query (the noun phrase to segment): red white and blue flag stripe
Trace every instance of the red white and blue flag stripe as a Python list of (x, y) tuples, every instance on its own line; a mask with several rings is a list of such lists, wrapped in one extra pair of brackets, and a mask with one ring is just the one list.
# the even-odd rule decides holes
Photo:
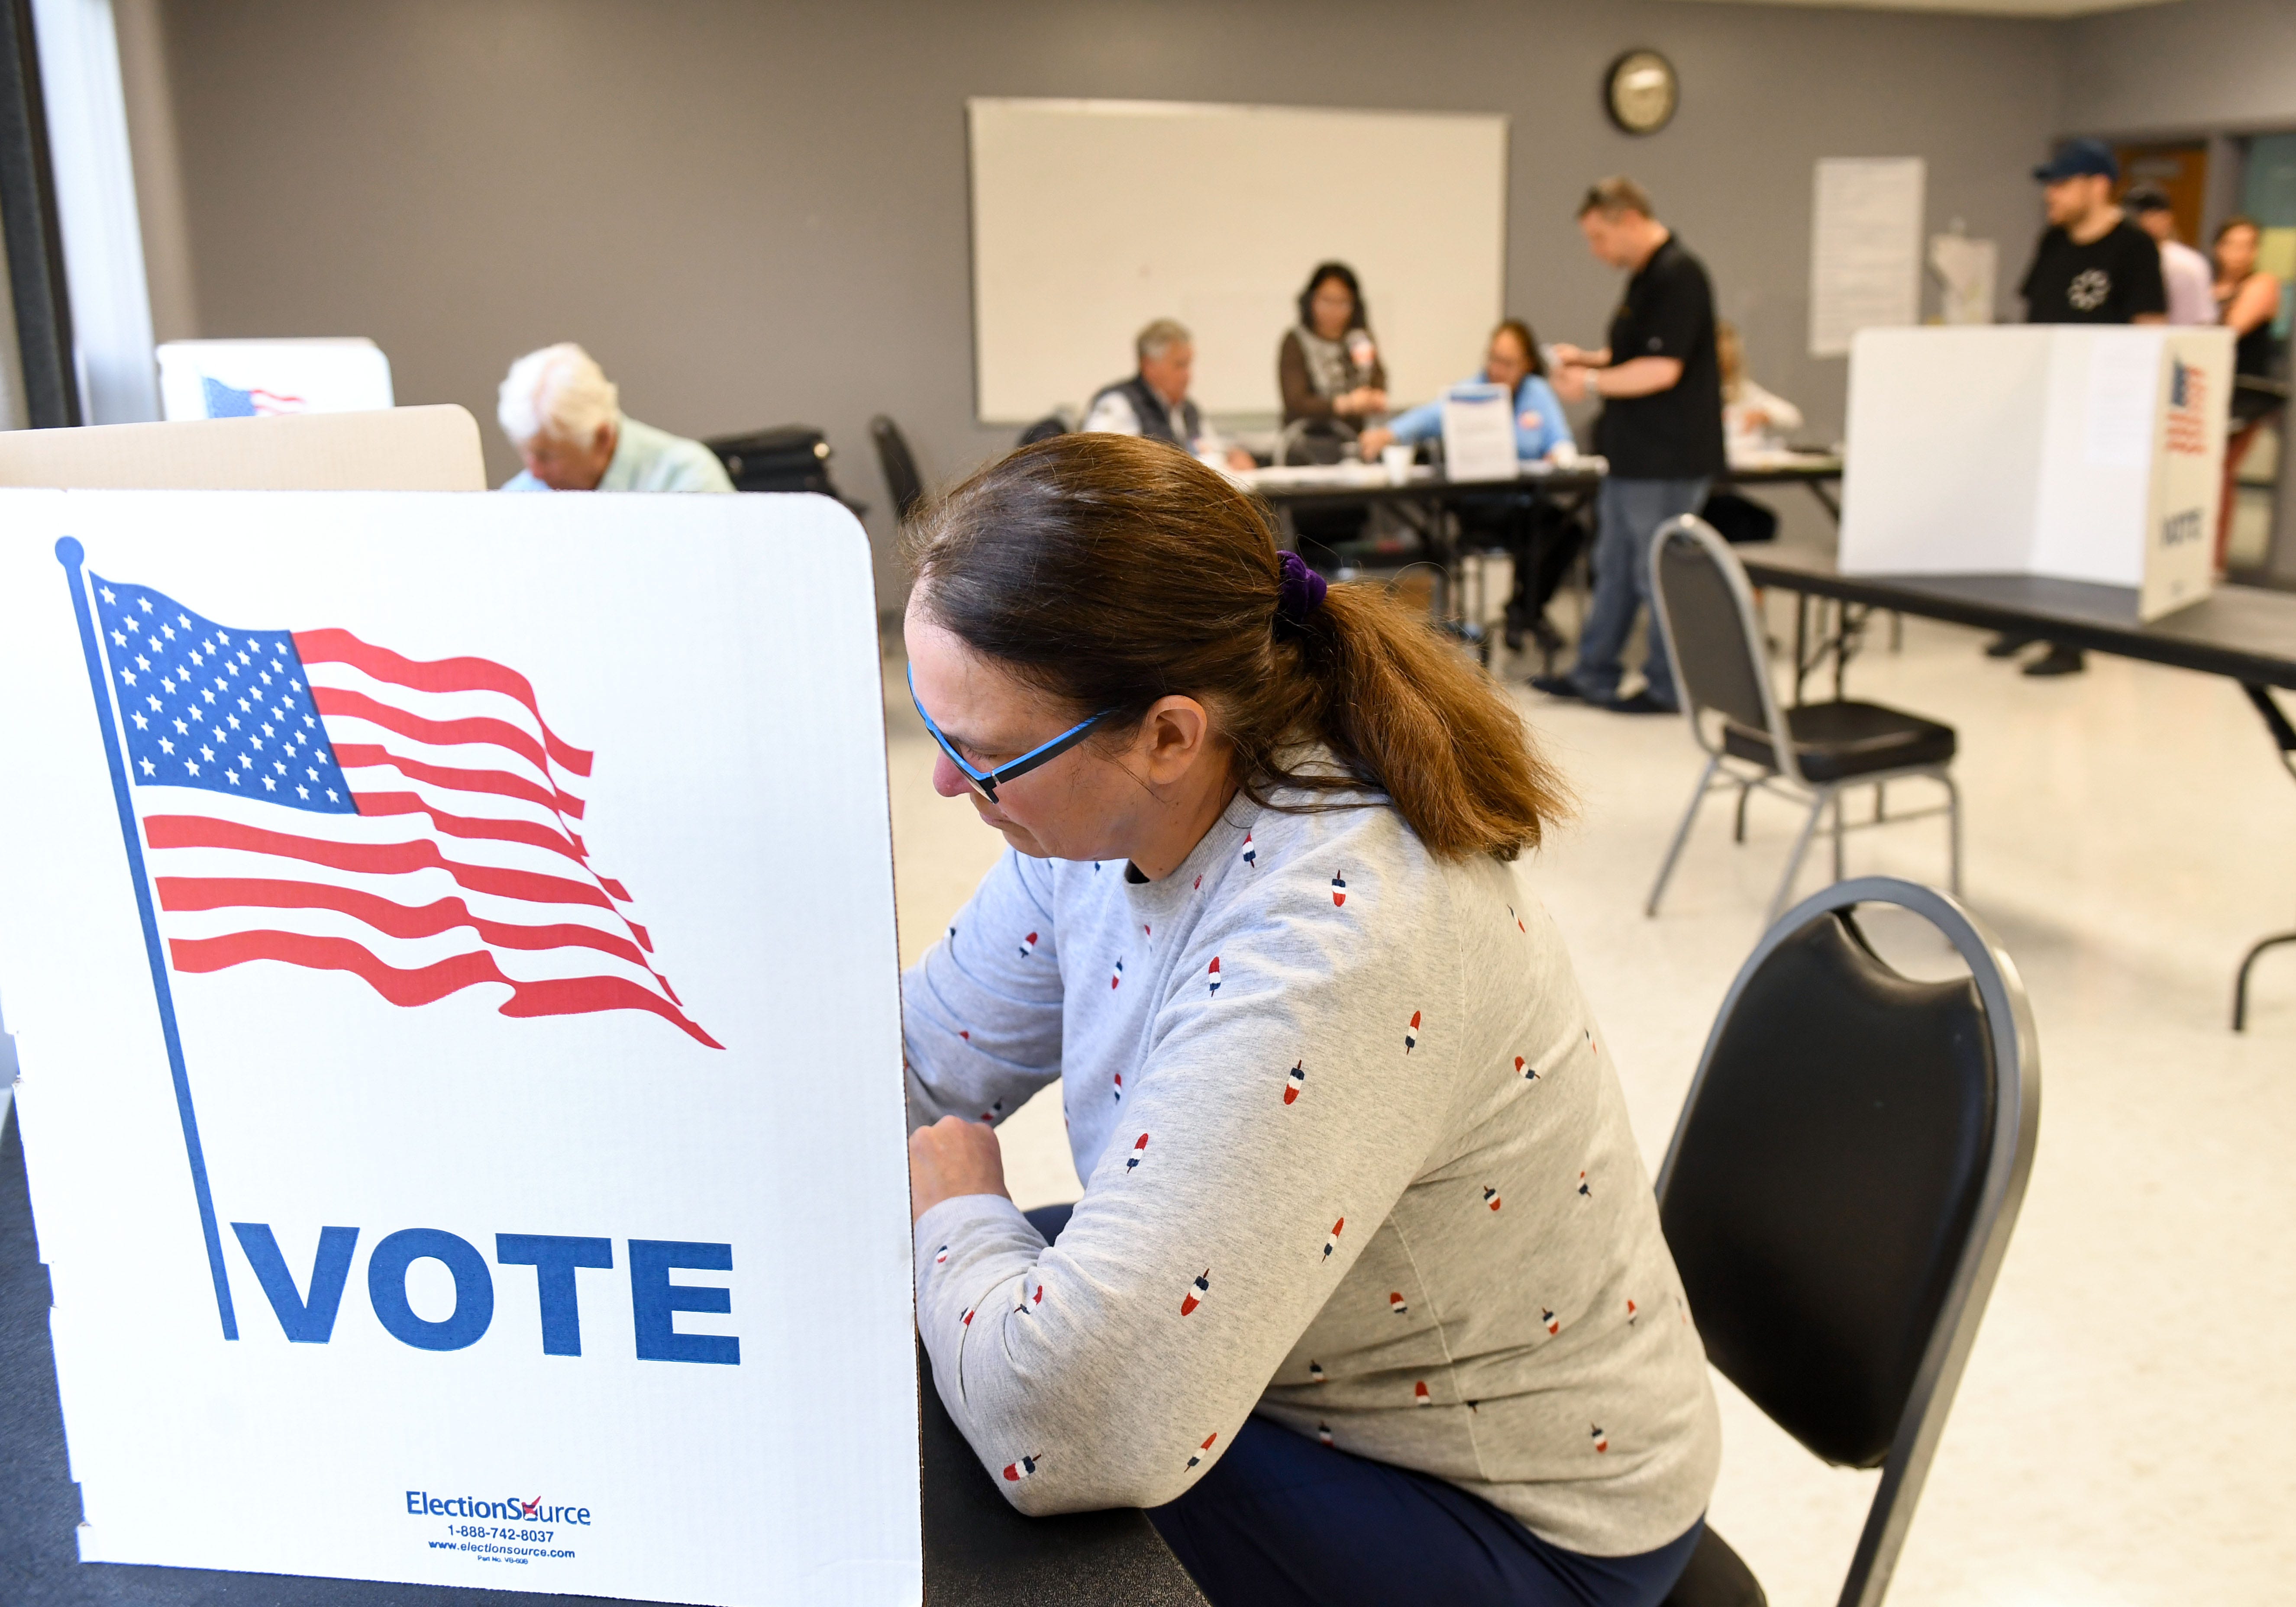
[(170, 969), (189, 975), (264, 962), (353, 975), (393, 1005), (422, 1006), (481, 984), (507, 988), (499, 1013), (530, 1018), (634, 1009), (652, 1013), (703, 1045), (718, 1048), (661, 974), (627, 889), (595, 868), (580, 829), (594, 755), (566, 742), (545, 721), (531, 683), (506, 666), (477, 657), (415, 661), (334, 627), (299, 631), (228, 627), (155, 589), (88, 573), (94, 621), (121, 741)]

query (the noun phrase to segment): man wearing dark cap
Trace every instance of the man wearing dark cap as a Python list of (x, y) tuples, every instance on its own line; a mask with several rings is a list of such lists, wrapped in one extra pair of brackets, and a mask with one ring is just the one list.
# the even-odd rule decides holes
[[(2037, 324), (2157, 324), (2164, 322), (2168, 304), (2159, 246), (2152, 237), (2131, 223), (2112, 197), (2120, 166), (2111, 149), (2094, 138), (2071, 139), (2033, 174), (2044, 184), (2048, 227), (2043, 232), (2020, 290), (2027, 304), (2027, 322)], [(2023, 668), (2028, 676), (2077, 674), (2086, 667), (2080, 650), (2051, 644), (2048, 652)], [(1986, 649), (1993, 657), (2009, 657), (2031, 644), (2030, 636), (2003, 635)]]
[(2137, 184), (2126, 191), (2120, 204), (2131, 220), (2158, 242), (2167, 299), (2167, 322), (2172, 325), (2207, 325), (2218, 321), (2213, 292), (2214, 271), (2207, 256), (2178, 238), (2172, 202), (2165, 192), (2152, 184)]
[(2069, 141), (2050, 161), (2035, 169), (2035, 177), (2044, 184), (2049, 226), (2042, 234), (2021, 288), (2030, 323), (2120, 324), (2162, 322), (2168, 308), (2157, 242), (2128, 219), (2112, 197), (2120, 166), (2109, 147), (2091, 138)]

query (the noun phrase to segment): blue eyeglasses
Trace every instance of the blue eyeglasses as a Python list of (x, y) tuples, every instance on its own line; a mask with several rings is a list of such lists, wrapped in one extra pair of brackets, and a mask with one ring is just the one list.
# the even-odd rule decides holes
[(1038, 767), (1074, 747), (1112, 710), (1103, 710), (1048, 742), (1004, 765), (987, 771), (980, 770), (965, 760), (922, 707), (914, 689), (913, 664), (906, 673), (914, 704), (929, 734), (971, 786), (990, 802), (997, 801), (996, 787)]

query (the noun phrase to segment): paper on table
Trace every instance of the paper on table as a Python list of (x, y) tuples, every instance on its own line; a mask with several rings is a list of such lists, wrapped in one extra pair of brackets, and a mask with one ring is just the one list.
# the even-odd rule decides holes
[(2142, 468), (2149, 462), (2152, 449), (2153, 419), (2159, 381), (2160, 352), (2154, 343), (2102, 338), (2091, 344), (2085, 425), (2085, 460), (2097, 467)]
[(1514, 422), (1510, 396), (1505, 388), (1496, 384), (1474, 383), (1452, 386), (1442, 403), (1442, 430), (1447, 478), (1456, 481), (1512, 479), (1519, 473)]
[(1916, 159), (1821, 159), (1815, 167), (1809, 348), (1815, 357), (1845, 356), (1856, 332), (1866, 327), (1907, 325), (1918, 323), (1920, 261), (1925, 163)]

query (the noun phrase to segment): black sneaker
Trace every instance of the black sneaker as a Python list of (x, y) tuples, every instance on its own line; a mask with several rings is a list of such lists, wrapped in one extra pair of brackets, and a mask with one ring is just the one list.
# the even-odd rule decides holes
[(1554, 698), (1566, 700), (1590, 701), (1585, 691), (1567, 676), (1540, 674), (1529, 677), (1528, 683), (1532, 688)]
[(2085, 671), (2085, 653), (2079, 649), (2052, 643), (2047, 653), (2023, 667), (2022, 673), (2028, 676), (2050, 677), (2079, 674)]
[(1611, 712), (1628, 715), (1679, 714), (1677, 706), (1659, 701), (1645, 688), (1637, 692), (1631, 696), (1599, 705)]

